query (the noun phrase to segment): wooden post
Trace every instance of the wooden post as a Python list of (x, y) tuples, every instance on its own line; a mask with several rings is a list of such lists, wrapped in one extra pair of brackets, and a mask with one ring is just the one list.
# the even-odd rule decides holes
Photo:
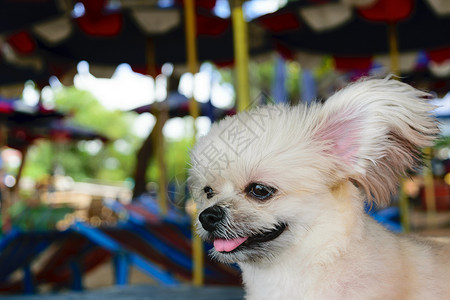
[[(11, 194), (9, 188), (5, 186), (4, 182), (0, 182), (1, 202), (1, 209), (0, 211), (2, 218), (1, 230), (4, 235), (11, 229), (11, 225), (8, 210), (11, 204)], [(0, 122), (0, 152), (7, 143), (7, 138), (8, 132), (5, 121)], [(0, 171), (0, 178), (4, 178), (4, 172), (2, 168)]]
[[(196, 25), (195, 4), (195, 0), (184, 0), (185, 19), (186, 47), (188, 70), (193, 76), (197, 73), (198, 69), (197, 47), (196, 42)], [(193, 270), (193, 284), (196, 286), (201, 286), (204, 282), (204, 254), (203, 243), (200, 237), (197, 235), (195, 227), (195, 220), (197, 213), (195, 208), (192, 217), (192, 225), (191, 229), (192, 233), (192, 248)], [(199, 111), (198, 104), (194, 97), (194, 93), (193, 92), (189, 104), (190, 114), (194, 119), (193, 125), (194, 127), (194, 141), (196, 134), (195, 120), (199, 115)]]
[[(155, 103), (156, 109), (154, 113), (157, 120), (153, 130), (155, 131), (155, 135), (152, 141), (157, 164), (159, 172), (158, 185), (158, 201), (159, 213), (163, 216), (167, 215), (168, 210), (167, 187), (167, 177), (165, 158), (165, 142), (162, 129), (168, 117), (167, 105), (166, 103)], [(156, 84), (156, 74), (157, 76), (156, 66), (154, 44), (154, 40), (148, 37), (147, 44), (147, 73), (155, 79), (155, 86)]]

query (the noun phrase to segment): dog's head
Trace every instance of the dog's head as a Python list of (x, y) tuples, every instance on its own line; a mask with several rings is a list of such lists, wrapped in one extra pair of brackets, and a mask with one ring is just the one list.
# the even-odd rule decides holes
[(430, 113), (433, 108), (421, 99), (428, 95), (398, 81), (373, 79), (356, 83), (338, 92), (323, 104), (291, 106), (279, 105), (262, 107), (227, 118), (213, 125), (208, 135), (200, 139), (191, 154), (190, 186), (192, 195), (196, 201), (199, 213), (198, 232), (205, 239), (214, 243), (213, 256), (224, 262), (248, 262), (271, 258), (293, 243), (299, 243), (305, 233), (314, 229), (323, 211), (332, 209), (329, 202), (320, 200), (343, 182), (354, 182), (365, 192), (369, 200), (379, 204), (386, 204), (395, 190), (401, 173), (414, 166), (420, 156), (420, 147), (429, 146), (438, 131), (436, 124)]

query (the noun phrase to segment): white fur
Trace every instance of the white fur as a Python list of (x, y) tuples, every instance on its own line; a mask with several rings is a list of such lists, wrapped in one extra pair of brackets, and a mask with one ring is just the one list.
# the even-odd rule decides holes
[[(338, 92), (323, 104), (290, 107), (281, 105), (263, 107), (231, 117), (213, 125), (209, 134), (201, 139), (192, 151), (191, 189), (200, 212), (214, 205), (222, 207), (227, 214), (216, 233), (208, 233), (198, 223), (198, 232), (205, 239), (223, 238), (229, 239), (260, 234), (272, 230), (282, 221), (288, 227), (280, 236), (253, 249), (227, 254), (212, 251), (212, 256), (223, 262), (238, 262), (242, 270), (247, 299), (450, 299), (450, 247), (435, 241), (413, 237), (393, 235), (364, 213), (363, 205), (365, 198), (377, 204), (387, 204), (398, 183), (398, 177), (406, 170), (416, 165), (419, 147), (430, 146), (438, 131), (436, 123), (431, 114), (432, 107), (423, 100), (426, 94), (398, 81), (386, 79), (373, 79), (358, 82)], [(256, 201), (246, 194), (246, 187), (253, 182), (263, 183), (278, 190), (273, 197), (265, 201)], [(214, 196), (207, 200), (203, 189), (206, 185), (214, 189)]]

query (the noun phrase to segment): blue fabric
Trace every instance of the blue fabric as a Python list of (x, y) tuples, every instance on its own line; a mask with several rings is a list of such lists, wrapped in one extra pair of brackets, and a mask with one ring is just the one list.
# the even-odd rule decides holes
[(314, 101), (317, 97), (317, 89), (315, 80), (311, 70), (304, 69), (302, 72), (301, 81), (301, 99), (304, 103), (308, 103), (308, 104)]
[(275, 74), (274, 79), (272, 85), (272, 96), (276, 104), (277, 103), (283, 103), (287, 101), (286, 80), (286, 69), (285, 60), (279, 55), (277, 55), (275, 66)]

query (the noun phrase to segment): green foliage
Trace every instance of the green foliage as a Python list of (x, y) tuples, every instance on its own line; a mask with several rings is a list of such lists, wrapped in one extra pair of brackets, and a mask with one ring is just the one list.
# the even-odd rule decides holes
[(11, 219), (12, 226), (24, 230), (46, 230), (55, 229), (57, 222), (63, 219), (68, 214), (73, 212), (73, 209), (66, 207), (61, 207), (55, 208), (47, 206), (49, 205), (42, 204), (35, 206), (29, 206), (22, 201), (18, 201), (12, 205), (9, 209), (9, 215)]
[(268, 60), (263, 62), (255, 62), (253, 61), (249, 63), (249, 72), (251, 92), (251, 99), (255, 99), (260, 93), (260, 92), (264, 92), (270, 94), (271, 89), (274, 78), (274, 73), (275, 67), (274, 60)]
[(448, 136), (441, 136), (441, 137), (437, 139), (435, 143), (435, 147), (438, 148), (449, 147), (450, 145), (450, 137)]
[[(61, 88), (55, 95), (55, 103), (56, 109), (69, 114), (70, 122), (93, 130), (107, 137), (109, 141), (104, 145), (99, 141), (73, 141), (65, 143), (42, 140), (30, 148), (23, 175), (39, 180), (51, 174), (57, 168), (76, 180), (84, 180), (91, 178), (109, 180), (124, 180), (132, 175), (134, 164), (134, 155), (140, 144), (140, 139), (131, 133), (132, 124), (135, 114), (116, 110), (109, 110), (101, 105), (90, 92), (79, 90), (73, 87)], [(118, 141), (127, 147), (117, 147)]]
[(286, 87), (288, 95), (289, 100), (293, 102), (299, 101), (297, 100), (300, 99), (300, 86), (301, 66), (296, 62), (288, 62), (286, 67), (287, 69)]
[[(257, 99), (263, 93), (271, 96), (272, 87), (275, 77), (275, 55), (271, 58), (261, 62), (252, 60), (249, 63), (249, 68), (250, 100)], [(293, 104), (295, 104), (300, 101), (302, 88), (301, 84), (302, 72), (302, 67), (298, 62), (294, 61), (286, 60), (286, 82), (285, 82), (288, 100)], [(318, 85), (322, 82), (327, 81), (331, 78), (335, 77), (334, 62), (331, 57), (325, 57), (318, 67), (313, 70), (313, 75)], [(234, 84), (236, 86), (234, 69), (220, 69), (219, 71), (223, 82)], [(321, 88), (318, 88), (318, 96), (320, 97)]]
[(104, 134), (111, 139), (117, 139), (122, 137), (129, 133), (130, 123), (132, 116), (121, 111), (117, 110), (109, 110), (102, 106), (94, 96), (90, 92), (83, 90), (79, 90), (74, 87), (68, 87), (60, 90), (56, 93), (55, 98), (56, 107), (57, 109), (72, 115), (71, 120), (76, 124), (82, 125), (98, 131)]
[[(189, 148), (191, 147), (192, 141), (189, 139), (184, 139), (179, 141), (168, 141), (165, 146), (165, 158), (167, 174), (167, 179), (170, 183), (179, 184), (183, 184), (186, 179), (189, 159)], [(154, 159), (153, 159), (147, 171), (147, 177), (150, 181), (157, 182), (160, 174), (158, 167)]]
[[(109, 110), (103, 107), (92, 94), (69, 86), (57, 92), (55, 101), (56, 109), (71, 114), (71, 122), (94, 130), (108, 137), (111, 140), (101, 147), (95, 142), (89, 141), (79, 141), (64, 143), (41, 140), (29, 149), (24, 175), (37, 180), (43, 179), (56, 170), (63, 170), (64, 174), (71, 177), (76, 181), (81, 181), (89, 179), (95, 179), (111, 181), (123, 181), (132, 178), (136, 161), (136, 154), (143, 140), (133, 135), (131, 131), (132, 123), (136, 115), (128, 112)], [(165, 159), (167, 166), (167, 178), (168, 182), (185, 181), (188, 158), (188, 150), (192, 141), (187, 139), (179, 141), (166, 140), (165, 151)], [(155, 159), (152, 159), (147, 174), (148, 180), (157, 182), (160, 174)]]
[[(272, 58), (261, 62), (250, 61), (249, 66), (250, 95), (250, 99), (256, 99), (263, 93), (270, 95), (275, 77), (275, 59)], [(300, 97), (300, 93), (301, 89), (300, 85), (301, 67), (296, 61), (286, 61), (286, 80), (285, 84), (288, 98), (291, 102), (296, 103)], [(222, 69), (220, 70), (221, 77), (223, 82), (231, 83), (235, 84), (234, 71), (229, 69)]]

